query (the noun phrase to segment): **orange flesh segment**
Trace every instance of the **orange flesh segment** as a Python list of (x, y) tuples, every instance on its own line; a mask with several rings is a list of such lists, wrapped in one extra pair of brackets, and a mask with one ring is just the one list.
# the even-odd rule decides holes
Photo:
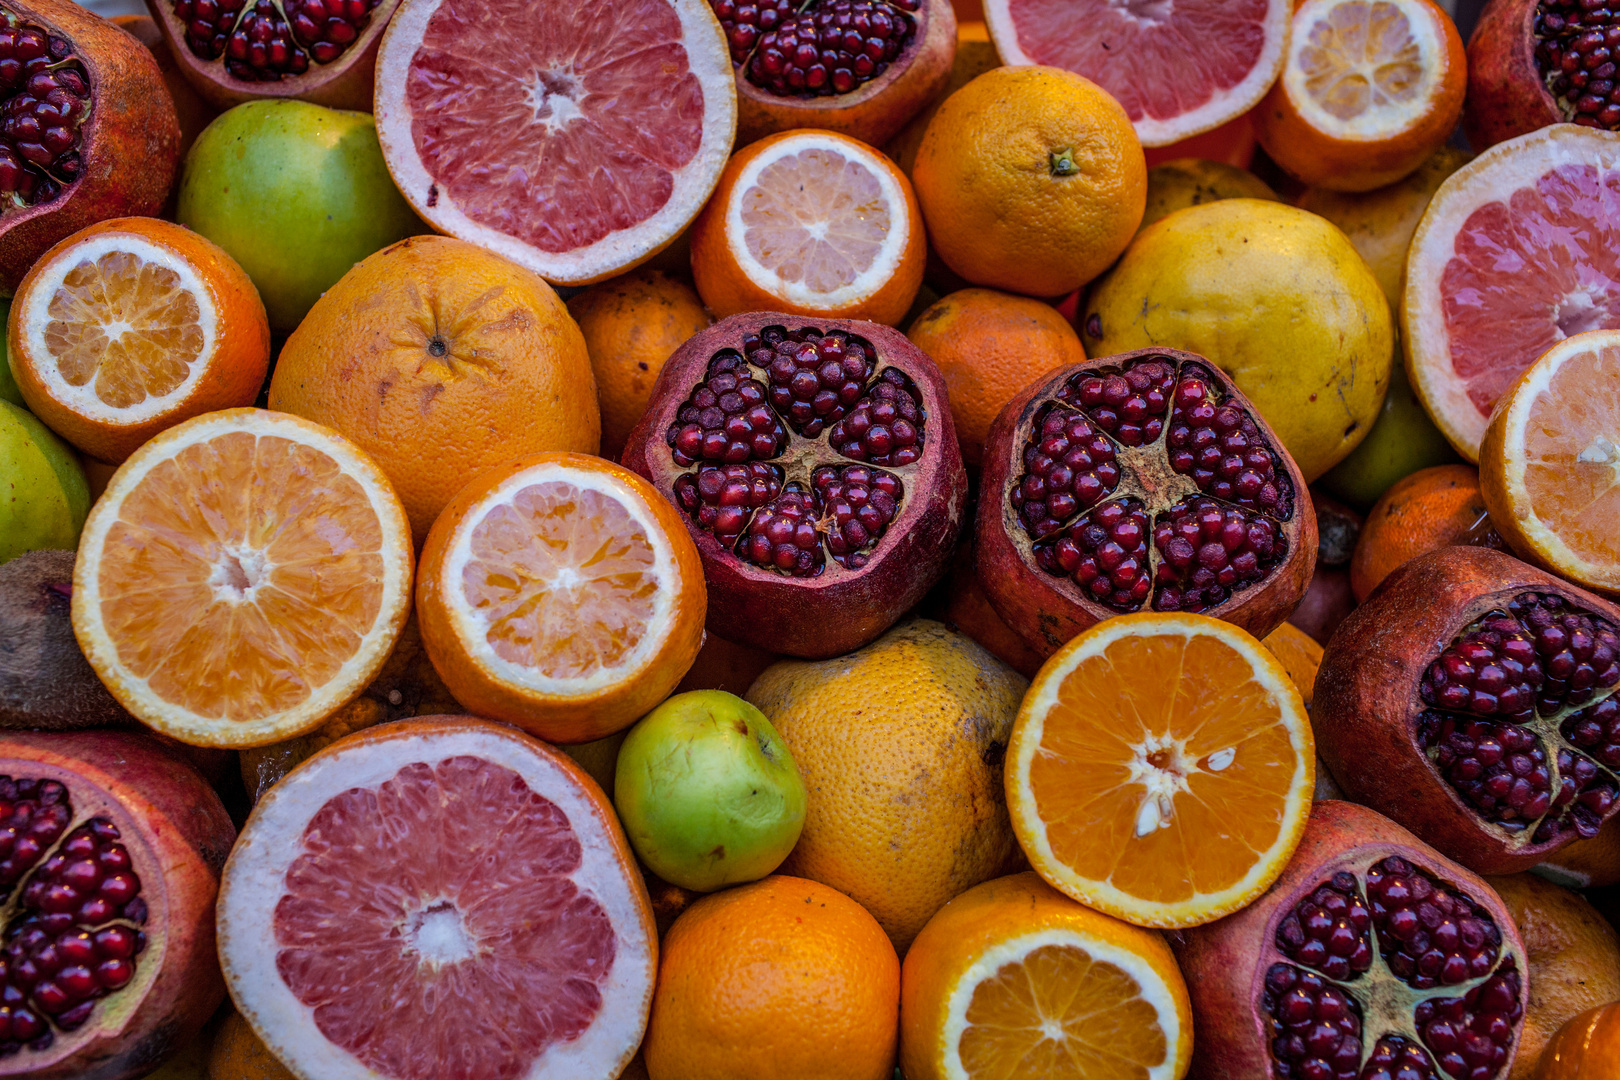
[(1016, 1080), (1033, 1077), (1109, 1080), (1147, 1077), (1150, 1069), (1163, 1063), (1169, 1050), (1154, 1006), (1141, 997), (1141, 987), (1129, 973), (1074, 946), (1048, 945), (1034, 949), (1020, 961), (1009, 963), (975, 987), (965, 1015), (967, 1023), (957, 1047), (966, 1073), (975, 1080)]
[(93, 381), (96, 397), (109, 407), (126, 408), (169, 394), (182, 384), (205, 345), (198, 302), (172, 269), (145, 261), (131, 252), (110, 251), (93, 261), (85, 260), (69, 271), (49, 302), (44, 341), (63, 379), (72, 386), (83, 386)]
[(786, 282), (798, 284), (818, 293), (830, 293), (850, 285), (875, 263), (893, 219), (878, 180), (865, 164), (828, 149), (816, 148), (786, 155), (762, 168), (755, 183), (743, 193), (744, 242), (752, 256)]
[(1611, 390), (1620, 379), (1620, 347), (1594, 348), (1567, 358), (1554, 372), (1547, 387), (1531, 402), (1525, 430), (1525, 459), (1524, 482), (1534, 515), (1583, 559), (1613, 565), (1620, 561), (1620, 428), (1620, 401)]
[(383, 590), (382, 527), (365, 491), (325, 452), (281, 437), (231, 433), (186, 447), (142, 477), (124, 500), (102, 546), (99, 573), (102, 620), (122, 664), (163, 700), (203, 717), (249, 721), (294, 708), (332, 678), (359, 649), (379, 613)]
[[(1172, 903), (1227, 889), (1243, 878), (1279, 837), (1286, 797), (1297, 768), (1297, 756), (1276, 700), (1254, 677), (1249, 662), (1233, 648), (1209, 635), (1121, 636), (1102, 654), (1083, 660), (1065, 677), (1053, 707), (1045, 716), (1041, 743), (1031, 763), (1029, 783), (1055, 857), (1084, 878), (1108, 882), (1127, 894), (1153, 902)], [(1167, 757), (1185, 762), (1186, 790), (1174, 793), (1167, 825), (1136, 836), (1148, 788), (1132, 778), (1132, 761), (1145, 756), (1154, 766)], [(1212, 771), (1222, 752), (1235, 751), (1229, 763)]]
[(1333, 7), (1311, 25), (1307, 36), (1309, 44), (1300, 51), (1299, 62), (1308, 94), (1324, 111), (1345, 122), (1380, 104), (1410, 102), (1423, 81), (1422, 56), (1406, 15), (1395, 3), (1350, 1)]
[(491, 506), (471, 532), (471, 556), (462, 574), (463, 600), (485, 626), (487, 643), (501, 659), (555, 679), (584, 679), (621, 666), (640, 643), (653, 616), (659, 583), (654, 549), (644, 527), (613, 496), (556, 479), (524, 486), (509, 501)]

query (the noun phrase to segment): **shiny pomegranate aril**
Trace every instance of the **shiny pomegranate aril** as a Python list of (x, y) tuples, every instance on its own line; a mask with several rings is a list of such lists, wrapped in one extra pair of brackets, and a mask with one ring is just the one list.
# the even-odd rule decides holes
[(1090, 508), (1112, 493), (1121, 479), (1114, 443), (1084, 413), (1059, 405), (1049, 406), (1037, 421), (1036, 438), (1023, 451), (1025, 470), (1009, 497), (1030, 539), (1043, 540), (1055, 534), (1076, 514)]
[(705, 529), (710, 531), (723, 543), (730, 544), (746, 527), (753, 511), (775, 499), (782, 489), (783, 475), (779, 467), (761, 462), (751, 462), (746, 464), (704, 465), (695, 473), (684, 474), (677, 479), (673, 490), (678, 504)]
[(734, 63), (744, 63), (747, 81), (780, 96), (823, 96), (848, 93), (883, 74), (914, 35), (917, 25), (908, 12), (915, 7), (879, 0), (824, 0), (809, 10), (780, 17), (771, 28), (763, 27), (764, 5), (753, 21), (759, 28), (744, 62), (736, 57), (740, 43), (747, 38), (747, 23), (734, 22), (728, 32)]
[(1558, 596), (1532, 593), (1519, 597), (1508, 608), (1522, 623), (1539, 655), (1544, 678), (1536, 706), (1543, 717), (1569, 706), (1585, 704), (1597, 694), (1620, 685), (1620, 635), (1612, 625), (1585, 612), (1573, 610)]
[(1372, 865), (1366, 873), (1366, 889), (1382, 958), (1396, 976), (1414, 989), (1424, 990), (1443, 985), (1458, 985), (1487, 975), (1494, 967), (1501, 951), (1501, 933), (1489, 916), (1466, 895), (1442, 887), (1421, 870), (1396, 856)]
[(1122, 372), (1076, 375), (1069, 380), (1058, 396), (1059, 400), (1079, 406), (1096, 425), (1124, 446), (1133, 447), (1155, 442), (1162, 432), (1175, 382), (1175, 367), (1165, 361), (1151, 360), (1133, 366)]
[(896, 515), (904, 490), (902, 481), (892, 474), (862, 465), (828, 466), (819, 467), (812, 476), (812, 484), (822, 511), (821, 526), (826, 535), (827, 549), (839, 564), (857, 570), (867, 564), (869, 552), (881, 538)]
[(1276, 947), (1295, 962), (1342, 983), (1370, 969), (1373, 958), (1371, 936), (1372, 918), (1355, 876), (1347, 872), (1340, 872), (1316, 889), (1279, 923), (1276, 934)]
[(843, 419), (834, 424), (827, 436), (833, 449), (845, 457), (879, 466), (898, 467), (912, 464), (920, 458), (923, 450), (925, 419), (919, 393), (908, 377), (896, 367), (883, 369), (871, 386)]
[(1217, 607), (1240, 590), (1264, 578), (1286, 553), (1286, 543), (1275, 520), (1205, 497), (1197, 497), (1167, 509), (1158, 516), (1153, 532), (1153, 544), (1158, 556), (1154, 602), (1155, 610), (1201, 612)]
[(90, 115), (92, 102), (87, 74), (69, 42), (25, 21), (8, 9), (0, 8), (0, 201), (14, 207), (38, 205), (56, 197), (81, 172), (80, 128)]
[(1572, 713), (1563, 722), (1559, 730), (1566, 741), (1590, 754), (1596, 761), (1611, 768), (1620, 768), (1620, 700), (1611, 696), (1589, 707)]
[(1429, 1080), (1436, 1076), (1432, 1062), (1422, 1049), (1404, 1037), (1391, 1035), (1379, 1039), (1368, 1058), (1361, 1076), (1362, 1080)]
[(1360, 1011), (1354, 1000), (1340, 988), (1314, 974), (1278, 962), (1267, 971), (1261, 1004), (1271, 1018), (1274, 1075), (1283, 1078), (1307, 1077), (1313, 1080), (1356, 1080), (1362, 1055)]
[(1576, 124), (1612, 130), (1620, 126), (1620, 94), (1616, 93), (1617, 63), (1620, 59), (1620, 5), (1592, 0), (1542, 0), (1537, 6), (1535, 60), (1549, 91), (1558, 102), (1560, 109)]
[(725, 33), (733, 65), (740, 65), (746, 61), (762, 34), (773, 29), (795, 12), (798, 5), (792, 0), (712, 0), (711, 5)]
[(275, 81), (307, 72), (311, 61), (326, 65), (338, 59), (369, 25), (378, 0), (175, 0), (172, 11), (185, 27), (187, 46), (193, 54), (205, 60), (223, 59), (231, 76), (247, 82)]
[(760, 567), (776, 569), (795, 577), (811, 577), (821, 574), (824, 564), (824, 553), (819, 525), (820, 511), (814, 493), (794, 482), (789, 482), (779, 497), (755, 513), (744, 536), (737, 543), (737, 553)]
[(874, 357), (862, 343), (838, 332), (823, 336), (811, 328), (792, 332), (773, 327), (744, 339), (743, 351), (751, 364), (766, 371), (769, 382), (768, 400), (798, 434), (812, 439), (820, 434), (824, 427), (841, 419), (860, 400), (873, 369)]
[(1196, 365), (1186, 365), (1174, 392), (1173, 405), (1166, 443), (1171, 467), (1178, 473), (1190, 477), (1205, 494), (1246, 507), (1274, 513), (1291, 509), (1292, 494), (1277, 474), (1276, 457), (1245, 410), (1225, 400), (1214, 378)]
[(1433, 761), (1444, 777), (1482, 816), (1516, 832), (1542, 817), (1552, 806), (1551, 775), (1546, 755), (1534, 732), (1527, 728), (1429, 712), (1420, 721), (1419, 739), (1426, 748), (1433, 748)]
[(1534, 642), (1519, 621), (1504, 613), (1493, 613), (1452, 643), (1428, 669), (1421, 691), (1423, 701), (1438, 708), (1515, 719), (1528, 719), (1544, 677)]
[(1073, 523), (1048, 542), (1035, 546), (1036, 561), (1049, 573), (1067, 575), (1097, 602), (1119, 611), (1139, 609), (1151, 589), (1148, 548), (1148, 516), (1139, 499), (1126, 498), (1104, 504), (1085, 517)]
[(706, 379), (694, 388), (665, 435), (677, 463), (686, 467), (700, 460), (737, 463), (774, 457), (783, 450), (788, 436), (777, 416), (767, 404), (766, 389), (738, 353), (727, 351), (716, 355), (710, 362)]

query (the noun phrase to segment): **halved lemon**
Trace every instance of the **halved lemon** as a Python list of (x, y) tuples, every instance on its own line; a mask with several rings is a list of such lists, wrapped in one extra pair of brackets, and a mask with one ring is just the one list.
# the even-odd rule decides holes
[(1481, 492), (1492, 523), (1518, 554), (1584, 586), (1620, 594), (1620, 395), (1620, 330), (1595, 330), (1564, 339), (1543, 354), (1502, 398), (1487, 427), (1479, 456)]
[(521, 726), (551, 742), (576, 743), (601, 738), (627, 726), (668, 695), (689, 669), (702, 642), (707, 593), (698, 552), (676, 510), (639, 476), (598, 457), (565, 452), (547, 452), (519, 458), (480, 475), (451, 500), (430, 531), (422, 553), (417, 609), (424, 644), (435, 667), (455, 698), (476, 713)]
[(1169, 928), (1203, 924), (1242, 907), (1270, 886), (1292, 855), (1306, 822), (1314, 783), (1314, 743), (1301, 697), (1281, 662), (1256, 639), (1235, 626), (1206, 616), (1181, 613), (1141, 613), (1108, 619), (1073, 639), (1046, 662), (1027, 692), (1009, 744), (1006, 783), (1013, 828), (1034, 869), (1053, 886), (1079, 902), (1135, 924)]
[(222, 747), (257, 746), (309, 732), (363, 690), (386, 660), (409, 613), (412, 555), (408, 521), (386, 477), (364, 453), (330, 429), (288, 415), (245, 407), (206, 414), (170, 428), (140, 448), (113, 476), (85, 523), (74, 571), (72, 621), (76, 637), (97, 674), (126, 709), (154, 729), (190, 744)]

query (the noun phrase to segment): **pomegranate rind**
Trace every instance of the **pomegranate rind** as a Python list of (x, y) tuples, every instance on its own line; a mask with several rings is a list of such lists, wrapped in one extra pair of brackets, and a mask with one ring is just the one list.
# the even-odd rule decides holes
[(194, 770), (143, 733), (96, 731), (64, 733), (9, 733), (0, 739), (0, 774), (58, 780), (69, 789), (75, 824), (103, 814), (116, 824), (141, 876), (141, 895), (148, 903), (147, 948), (138, 957), (135, 979), (100, 1002), (84, 1026), (73, 1032), (57, 1032), (52, 1047), (42, 1052), (27, 1050), (0, 1060), (0, 1075), (55, 1080), (127, 1080), (145, 1075), (195, 1036), (226, 996), (215, 947), (215, 902), (222, 867), (237, 834), (217, 794)]
[[(862, 569), (850, 572), (831, 561), (818, 578), (790, 578), (742, 560), (687, 515), (680, 515), (700, 554), (708, 592), (708, 629), (722, 638), (805, 659), (824, 659), (850, 652), (875, 640), (921, 600), (946, 572), (960, 532), (967, 502), (967, 478), (950, 413), (944, 378), (932, 361), (897, 330), (875, 323), (756, 311), (726, 318), (688, 340), (666, 362), (653, 389), (651, 405), (628, 439), (623, 465), (646, 478), (674, 506), (673, 482), (685, 470), (674, 463), (664, 436), (693, 386), (703, 379), (711, 357), (723, 349), (740, 347), (744, 336), (775, 324), (793, 329), (812, 325), (825, 333), (840, 331), (873, 343), (880, 363), (898, 367), (915, 383), (926, 419), (925, 453), (915, 466), (890, 470), (904, 474), (906, 498)], [(826, 461), (839, 460), (829, 447)]]
[[(512, 728), (467, 716), (431, 716), (378, 726), (346, 737), (308, 759), (259, 799), (224, 869), (219, 902), (219, 956), (235, 1006), (275, 1056), (299, 1076), (324, 1080), (380, 1080), (381, 1075), (329, 1040), (317, 1028), (312, 1009), (298, 999), (277, 971), (276, 911), (288, 869), (303, 851), (303, 831), (328, 801), (354, 789), (380, 786), (409, 764), (469, 755), (517, 773), (533, 792), (560, 807), (581, 847), (581, 864), (571, 880), (607, 912), (616, 938), (611, 974), (600, 984), (601, 1008), (588, 1029), (575, 1040), (553, 1043), (530, 1067), (523, 1080), (574, 1080), (587, 1076), (616, 1077), (632, 1059), (646, 1030), (657, 966), (658, 939), (644, 883), (610, 803), (595, 782), (562, 753)], [(423, 853), (449, 859), (465, 858), (466, 852), (429, 850)], [(478, 1016), (477, 1002), (462, 1002), (472, 1017)]]
[[(1240, 81), (1172, 117), (1130, 116), (1143, 147), (1163, 147), (1225, 124), (1250, 110), (1264, 97), (1282, 71), (1288, 44), (1293, 5), (1289, 0), (1270, 0), (1263, 17), (1264, 47), (1251, 68)], [(984, 17), (1003, 64), (1064, 66), (1055, 55), (1036, 55), (1044, 41), (1025, 46), (1014, 23), (1013, 7), (1032, 0), (984, 0)], [(1178, 65), (1161, 56), (1134, 62), (1119, 54), (1119, 71), (1071, 69), (1120, 97), (1119, 88), (1156, 79), (1178, 79)], [(1125, 5), (1094, 0), (1071, 4), (1066, 0), (1041, 0), (1049, 6), (1063, 5), (1072, 10), (1075, 24), (1083, 25), (1102, 12), (1114, 12), (1118, 18), (1136, 19), (1124, 11)], [(1220, 44), (1204, 40), (1186, 41), (1190, 53), (1180, 62), (1193, 64), (1192, 49), (1205, 56), (1220, 53)]]
[[(1339, 869), (1367, 867), (1389, 855), (1398, 855), (1449, 884), (1456, 885), (1487, 910), (1503, 935), (1502, 954), (1515, 956), (1520, 977), (1520, 1012), (1529, 1008), (1529, 968), (1525, 948), (1513, 918), (1494, 891), (1479, 877), (1448, 859), (1392, 821), (1364, 807), (1338, 800), (1315, 802), (1293, 859), (1265, 894), (1246, 907), (1218, 921), (1171, 936), (1170, 942), (1187, 981), (1194, 1019), (1194, 1041), (1198, 1049), (1189, 1076), (1196, 1080), (1272, 1076), (1271, 1023), (1260, 1004), (1267, 967), (1264, 956), (1282, 957), (1273, 946), (1277, 925), (1295, 906)], [(1511, 1074), (1518, 1038), (1496, 1077), (1505, 1080)], [(1363, 1034), (1363, 1054), (1371, 1050), (1372, 1039)]]
[[(504, 232), (472, 220), (428, 171), (415, 148), (412, 111), (405, 92), (409, 72), (430, 21), (444, 0), (405, 0), (387, 27), (377, 59), (374, 102), (377, 131), (385, 161), (399, 189), (416, 212), (437, 231), (480, 245), (512, 260), (556, 284), (585, 285), (619, 274), (655, 256), (688, 226), (709, 199), (732, 150), (737, 126), (737, 93), (724, 32), (706, 0), (667, 0), (680, 20), (688, 65), (701, 84), (704, 113), (700, 146), (688, 163), (675, 171), (673, 191), (660, 209), (631, 228), (616, 230), (587, 245), (563, 252), (548, 253)], [(569, 167), (585, 170), (610, 167), (606, 162), (568, 162)], [(608, 48), (611, 42), (590, 42), (580, 47)], [(558, 214), (576, 213), (576, 208), (556, 207)], [(523, 43), (507, 41), (506, 46), (519, 50)]]
[(882, 146), (941, 93), (949, 79), (958, 43), (957, 22), (952, 0), (924, 0), (912, 15), (919, 25), (910, 42), (881, 75), (846, 94), (806, 97), (779, 96), (748, 81), (745, 63), (735, 71), (738, 100), (738, 143), (746, 144), (770, 134), (801, 128), (815, 128), (834, 131), (874, 146)]
[(1448, 643), (1479, 618), (1525, 592), (1553, 594), (1620, 627), (1620, 607), (1501, 552), (1486, 548), (1454, 546), (1423, 554), (1398, 568), (1341, 624), (1328, 644), (1316, 683), (1311, 715), (1320, 755), (1347, 797), (1390, 818), (1444, 855), (1481, 874), (1510, 874), (1529, 869), (1575, 838), (1573, 830), (1540, 844), (1533, 841), (1534, 824), (1516, 835), (1484, 820), (1443, 777), (1417, 744), (1417, 715), (1427, 708), (1418, 692), (1426, 670)]
[(130, 34), (69, 0), (29, 0), (10, 6), (23, 19), (33, 21), (71, 41), (89, 77), (92, 108), (80, 131), (82, 174), (52, 201), (0, 214), (0, 294), (11, 296), (29, 268), (47, 249), (74, 232), (108, 218), (157, 215), (166, 200), (179, 163), (181, 135), (178, 118), (159, 66), (149, 50)]
[(194, 55), (186, 41), (186, 25), (174, 14), (174, 0), (146, 0), (146, 4), (181, 74), (201, 98), (220, 112), (253, 99), (298, 99), (331, 108), (370, 112), (378, 47), (383, 34), (400, 0), (378, 0), (368, 24), (338, 58), (326, 65), (312, 61), (306, 72), (272, 81), (244, 81), (231, 76), (224, 66), (224, 56), (210, 61)]
[[(1409, 380), (1435, 425), (1468, 461), (1477, 462), (1489, 416), (1469, 398), (1468, 385), (1454, 368), (1450, 335), (1445, 322), (1446, 297), (1441, 288), (1449, 262), (1456, 256), (1455, 240), (1472, 214), (1490, 204), (1503, 203), (1522, 190), (1534, 188), (1538, 180), (1553, 169), (1569, 166), (1597, 168), (1600, 184), (1613, 185), (1620, 177), (1620, 134), (1568, 124), (1555, 124), (1493, 146), (1446, 179), (1431, 200), (1409, 246), (1405, 272), (1406, 286), (1400, 310), (1401, 334)], [(1504, 388), (1536, 359), (1535, 355), (1506, 358), (1497, 367), (1506, 371)], [(1505, 271), (1520, 280), (1537, 276), (1538, 266)], [(1585, 223), (1578, 218), (1559, 222), (1562, 229), (1579, 230)], [(1620, 303), (1620, 294), (1609, 294), (1609, 303)]]
[[(387, 477), (363, 451), (332, 430), (292, 415), (251, 408), (239, 408), (207, 413), (172, 427), (147, 442), (114, 474), (86, 521), (75, 562), (71, 611), (75, 635), (89, 662), (113, 695), (133, 716), (160, 733), (191, 745), (240, 748), (282, 741), (318, 728), (329, 715), (361, 694), (386, 661), (410, 611), (413, 553), (409, 523)], [(336, 461), (365, 492), (381, 532), (382, 589), (373, 625), (338, 672), (296, 706), (247, 721), (205, 716), (157, 696), (146, 680), (129, 670), (103, 618), (100, 561), (111, 531), (119, 522), (123, 504), (151, 471), (191, 446), (236, 433), (275, 438), (310, 447)]]
[(1545, 84), (1535, 57), (1535, 25), (1540, 0), (1490, 0), (1481, 11), (1467, 44), (1467, 89), (1462, 121), (1470, 146), (1480, 150), (1567, 119)]
[[(1238, 910), (1265, 891), (1285, 868), (1306, 827), (1315, 783), (1315, 754), (1311, 725), (1298, 690), (1281, 661), (1252, 636), (1211, 617), (1190, 614), (1148, 612), (1117, 616), (1072, 640), (1043, 666), (1024, 697), (1008, 746), (1005, 779), (1008, 807), (1015, 834), (1034, 869), (1052, 886), (1078, 902), (1135, 925), (1171, 929), (1201, 925)], [(1296, 761), (1287, 792), (1276, 807), (1277, 834), (1266, 850), (1254, 852), (1254, 861), (1244, 875), (1225, 889), (1173, 902), (1154, 901), (1125, 891), (1108, 881), (1087, 877), (1062, 861), (1048, 841), (1048, 826), (1029, 780), (1035, 757), (1054, 752), (1043, 746), (1045, 719), (1056, 706), (1065, 680), (1080, 663), (1102, 655), (1121, 638), (1190, 638), (1213, 636), (1249, 663), (1252, 679), (1277, 706), (1279, 723), (1286, 729)], [(1198, 673), (1180, 671), (1165, 675), (1168, 681), (1198, 683)], [(1118, 861), (1123, 864), (1130, 856), (1122, 850)], [(1127, 701), (1121, 710), (1137, 707)]]
[(1120, 613), (1089, 599), (1071, 579), (1046, 573), (1026, 554), (1030, 546), (1009, 497), (1023, 470), (1023, 443), (1045, 403), (1055, 400), (1066, 380), (1081, 372), (1118, 368), (1140, 357), (1167, 357), (1179, 366), (1193, 360), (1209, 372), (1230, 401), (1249, 414), (1294, 488), (1294, 512), (1288, 520), (1276, 519), (1290, 548), (1284, 560), (1259, 582), (1211, 611), (1214, 616), (1262, 638), (1285, 622), (1306, 592), (1315, 570), (1318, 541), (1316, 518), (1302, 473), (1267, 421), (1223, 371), (1197, 354), (1174, 349), (1150, 348), (1100, 357), (1052, 370), (1002, 408), (986, 440), (974, 531), (978, 579), (995, 610), (1041, 657), (1048, 657), (1083, 630)]
[[(1518, 555), (1580, 585), (1610, 595), (1620, 595), (1620, 561), (1613, 546), (1615, 536), (1605, 526), (1590, 533), (1600, 546), (1582, 545), (1579, 551), (1557, 527), (1541, 519), (1526, 477), (1529, 466), (1532, 413), (1538, 397), (1547, 390), (1565, 361), (1598, 353), (1597, 385), (1611, 385), (1620, 373), (1620, 331), (1601, 330), (1576, 335), (1555, 345), (1527, 370), (1491, 417), (1480, 455), (1480, 489), (1493, 524)], [(1615, 471), (1612, 415), (1605, 415), (1613, 406), (1606, 396), (1598, 395), (1590, 404), (1592, 414), (1560, 416), (1578, 423), (1583, 420), (1599, 429), (1580, 432), (1554, 430), (1556, 420), (1535, 432), (1542, 441), (1579, 434), (1592, 437), (1586, 446), (1564, 445), (1568, 460), (1541, 458), (1540, 466), (1566, 469), (1571, 492), (1605, 488), (1586, 509), (1600, 514), (1614, 506)]]

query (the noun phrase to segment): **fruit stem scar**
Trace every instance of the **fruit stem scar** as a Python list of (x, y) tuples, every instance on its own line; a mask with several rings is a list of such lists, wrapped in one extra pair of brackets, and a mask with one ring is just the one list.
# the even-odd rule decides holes
[(448, 353), (448, 347), (442, 336), (435, 334), (429, 339), (427, 350), (430, 355), (436, 358), (442, 358)]
[(1079, 169), (1073, 158), (1073, 151), (1071, 147), (1063, 147), (1052, 150), (1049, 154), (1049, 170), (1052, 176), (1068, 176), (1077, 173)]

